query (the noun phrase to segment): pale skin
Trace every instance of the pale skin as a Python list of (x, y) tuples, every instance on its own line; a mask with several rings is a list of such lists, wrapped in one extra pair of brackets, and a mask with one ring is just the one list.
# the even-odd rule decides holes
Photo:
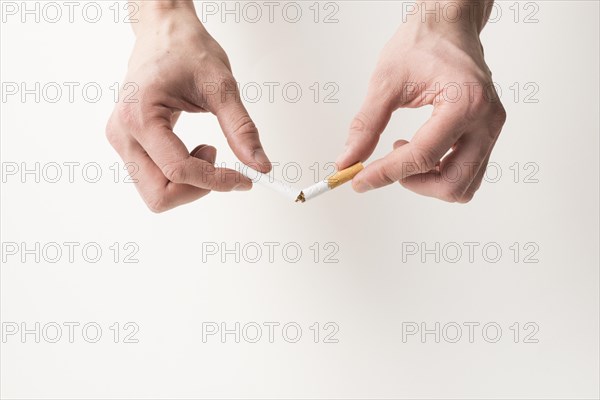
[[(421, 21), (421, 15), (410, 16), (384, 49), (371, 80), (364, 104), (352, 123), (344, 152), (336, 159), (339, 169), (369, 158), (395, 109), (434, 105), (432, 116), (414, 135), (411, 141), (398, 140), (388, 155), (371, 163), (353, 179), (353, 187), (358, 193), (397, 182), (416, 193), (454, 202), (468, 202), (479, 187), (492, 149), (505, 120), (505, 113), (491, 85), (491, 74), (484, 60), (479, 35), (488, 17), (484, 7), (474, 7), (467, 17), (452, 21)], [(139, 167), (136, 186), (142, 198), (152, 211), (161, 212), (198, 199), (213, 191), (250, 190), (252, 182), (234, 170), (215, 168), (216, 148), (201, 144), (190, 152), (173, 131), (181, 112), (210, 112), (216, 116), (229, 145), (240, 161), (262, 172), (270, 171), (271, 165), (260, 142), (258, 130), (241, 101), (227, 55), (200, 23), (191, 0), (135, 1), (139, 9), (139, 23), (134, 24), (136, 43), (130, 59), (125, 82), (134, 82), (140, 87), (135, 103), (118, 102), (107, 124), (107, 137), (122, 159)], [(436, 96), (436, 89), (450, 83), (463, 84), (463, 95), (457, 100), (455, 94)], [(444, 179), (446, 169), (464, 164), (460, 179)], [(467, 1), (452, 2), (466, 8)]]
[(118, 102), (109, 120), (106, 131), (109, 141), (125, 162), (137, 164), (136, 187), (148, 207), (155, 212), (162, 212), (205, 196), (211, 191), (249, 190), (253, 186), (250, 180), (234, 170), (214, 167), (217, 149), (209, 145), (200, 145), (190, 152), (174, 132), (176, 122), (182, 112), (210, 112), (216, 116), (230, 147), (242, 162), (262, 172), (267, 172), (272, 168), (259, 139), (258, 130), (240, 99), (227, 55), (221, 47), (209, 34), (198, 19), (192, 1), (143, 1), (135, 2), (139, 10), (139, 22), (134, 24), (136, 42), (129, 63), (125, 82), (133, 82), (140, 88), (134, 103)]
[[(430, 117), (413, 136), (411, 141), (399, 140), (394, 143), (393, 150), (383, 158), (373, 161), (353, 179), (353, 188), (358, 192), (364, 192), (398, 182), (408, 189), (420, 194), (451, 202), (469, 202), (480, 187), (491, 152), (506, 118), (506, 113), (495, 92), (490, 71), (485, 62), (479, 35), (488, 18), (493, 1), (449, 1), (417, 2), (417, 9), (434, 9), (436, 2), (442, 10), (450, 4), (461, 9), (460, 13), (436, 20), (434, 15), (419, 13), (410, 16), (384, 48), (370, 82), (367, 95), (362, 107), (351, 124), (345, 150), (337, 159), (338, 168), (345, 168), (358, 160), (365, 161), (373, 152), (394, 111), (400, 108), (412, 108), (433, 105), (434, 109)], [(461, 95), (455, 90), (457, 86), (463, 90)]]

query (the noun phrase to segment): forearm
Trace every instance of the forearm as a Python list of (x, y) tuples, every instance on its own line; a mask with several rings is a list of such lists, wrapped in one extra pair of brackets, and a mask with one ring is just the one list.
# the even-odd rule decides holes
[(138, 12), (138, 23), (133, 25), (133, 29), (136, 35), (143, 30), (151, 29), (157, 26), (174, 15), (177, 15), (180, 24), (184, 24), (192, 22), (195, 24), (201, 24), (197, 16), (193, 0), (130, 0), (129, 3), (134, 5)]
[(441, 25), (448, 26), (456, 26), (463, 30), (472, 31), (479, 34), (485, 25), (490, 15), (494, 1), (492, 0), (421, 0), (406, 5), (404, 9), (405, 13), (405, 23), (410, 27), (414, 27), (418, 25), (430, 28)]

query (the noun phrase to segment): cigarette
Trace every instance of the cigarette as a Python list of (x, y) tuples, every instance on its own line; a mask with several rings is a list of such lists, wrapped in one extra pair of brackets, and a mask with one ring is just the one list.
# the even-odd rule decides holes
[(239, 172), (255, 183), (259, 183), (283, 195), (291, 200), (296, 200), (298, 196), (298, 189), (297, 189), (286, 183), (278, 180), (266, 174), (260, 172), (248, 166), (244, 165), (245, 168), (241, 168)]
[(361, 162), (359, 162), (351, 166), (336, 173), (330, 177), (307, 188), (301, 191), (295, 201), (303, 203), (306, 201), (335, 188), (353, 179), (364, 167)]
[(260, 172), (246, 165), (237, 171), (255, 183), (259, 183), (281, 194), (291, 200), (302, 203), (319, 195), (335, 188), (349, 181), (365, 167), (359, 162), (343, 170), (339, 171), (330, 177), (307, 188), (301, 191), (286, 183), (276, 179), (266, 174)]

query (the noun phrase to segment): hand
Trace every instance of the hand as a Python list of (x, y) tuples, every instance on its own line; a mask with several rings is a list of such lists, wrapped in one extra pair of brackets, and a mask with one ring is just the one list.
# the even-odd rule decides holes
[(392, 112), (399, 108), (412, 108), (433, 105), (433, 112), (430, 118), (415, 134), (411, 141), (399, 140), (395, 142), (393, 151), (381, 159), (374, 161), (353, 179), (353, 188), (360, 193), (396, 182), (417, 193), (451, 202), (469, 202), (480, 185), (493, 147), (507, 116), (493, 86), (490, 72), (485, 62), (478, 34), (484, 24), (486, 16), (474, 21), (472, 13), (466, 20), (454, 21), (423, 22), (420, 14), (401, 27), (384, 49), (369, 86), (368, 93), (361, 110), (352, 122), (345, 152), (337, 160), (338, 168), (344, 168), (358, 161), (364, 161), (371, 155), (390, 119)]
[(227, 56), (221, 47), (208, 33), (197, 18), (191, 2), (179, 2), (176, 7), (159, 7), (162, 1), (140, 2), (141, 12), (140, 22), (136, 28), (136, 41), (125, 81), (136, 84), (139, 89), (133, 102), (127, 102), (125, 92), (109, 120), (106, 131), (109, 141), (124, 161), (134, 163), (138, 169), (136, 187), (149, 208), (155, 212), (161, 212), (202, 197), (212, 191), (249, 190), (253, 185), (249, 179), (232, 170), (214, 167), (216, 148), (203, 144), (190, 152), (172, 130), (181, 112), (210, 112), (216, 115), (230, 147), (241, 161), (263, 172), (268, 172), (271, 166), (260, 142), (257, 129), (241, 101)]

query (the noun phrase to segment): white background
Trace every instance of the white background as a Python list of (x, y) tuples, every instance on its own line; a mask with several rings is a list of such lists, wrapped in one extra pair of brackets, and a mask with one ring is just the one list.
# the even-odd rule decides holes
[[(1, 317), (4, 328), (78, 322), (73, 343), (69, 343), (67, 327), (57, 344), (31, 334), (6, 336), (1, 344), (1, 396), (9, 398), (598, 398), (598, 356), (599, 52), (598, 3), (593, 1), (547, 1), (526, 3), (500, 2), (501, 15), (481, 34), (488, 61), (509, 116), (491, 159), (496, 165), (471, 204), (457, 205), (417, 196), (396, 185), (358, 196), (348, 185), (303, 205), (291, 204), (258, 185), (250, 193), (212, 194), (197, 202), (160, 215), (150, 214), (122, 170), (116, 184), (110, 166), (121, 161), (104, 138), (104, 126), (114, 105), (112, 85), (122, 81), (133, 40), (130, 24), (113, 22), (112, 2), (100, 2), (103, 15), (98, 23), (85, 22), (79, 6), (72, 24), (65, 15), (58, 23), (6, 15), (1, 28), (1, 81), (27, 85), (78, 82), (73, 103), (65, 92), (58, 103), (19, 94), (1, 100), (1, 168), (80, 162), (72, 184), (64, 166), (59, 183), (20, 174), (4, 176), (1, 194), (2, 243), (80, 243), (72, 264), (65, 253), (58, 263), (6, 254), (1, 271)], [(266, 90), (259, 102), (246, 102), (272, 161), (302, 166), (299, 188), (315, 182), (310, 166), (319, 162), (322, 179), (328, 171), (322, 167), (340, 152), (352, 117), (359, 107), (379, 51), (403, 20), (401, 2), (337, 1), (336, 24), (314, 23), (311, 2), (302, 2), (303, 18), (293, 25), (276, 13), (274, 22), (221, 21), (218, 16), (208, 17), (207, 28), (227, 51), (240, 84), (256, 82)], [(176, 131), (191, 149), (202, 142), (219, 148), (218, 161), (235, 162), (212, 115), (183, 115)], [(273, 343), (269, 343), (266, 327), (259, 343), (212, 336), (203, 344), (201, 327), (207, 322), (239, 324), (278, 322)], [(409, 138), (428, 116), (430, 109), (396, 111), (372, 159), (387, 154), (396, 138)], [(211, 242), (233, 248), (251, 243), (279, 242), (273, 263), (265, 246), (259, 262), (203, 255), (203, 246)], [(450, 344), (452, 329), (436, 343), (434, 335), (403, 337), (403, 329), (411, 322), (431, 328), (456, 323), (464, 328), (459, 342)], [(270, 103), (264, 82), (297, 82), (304, 92), (297, 104), (284, 100), (280, 89)], [(453, 263), (454, 252), (425, 258), (405, 253), (412, 242), (430, 249), (458, 243), (464, 254)], [(315, 82), (337, 84), (336, 103), (315, 102), (310, 87)], [(80, 247), (94, 241), (104, 250), (99, 263), (85, 262)], [(104, 92), (97, 103), (84, 100), (80, 88), (91, 81), (101, 86)], [(103, 328), (98, 343), (87, 343), (80, 328), (91, 321)], [(291, 321), (303, 329), (298, 343), (287, 343), (280, 328)], [(487, 343), (481, 329), (486, 323), (497, 323), (503, 331), (498, 343)], [(98, 183), (88, 183), (80, 167), (88, 163), (101, 165), (102, 176)], [(301, 260), (292, 264), (280, 252), (288, 242), (303, 249)], [(498, 263), (485, 260), (481, 247), (490, 243), (503, 251)], [(137, 263), (124, 263), (124, 243), (138, 245)], [(323, 343), (326, 322), (338, 325), (337, 343)], [(123, 343), (126, 322), (137, 324), (136, 343)], [(532, 343), (524, 343), (527, 322), (539, 328)], [(471, 263), (464, 242), (479, 242)], [(118, 321), (122, 332), (117, 344), (109, 327)], [(323, 263), (325, 255), (337, 246), (336, 263)], [(464, 323), (478, 323), (472, 344)], [(109, 247), (117, 241), (122, 248), (116, 263)], [(316, 344), (310, 326), (320, 322), (321, 334)], [(311, 246), (317, 241), (321, 250), (316, 264)], [(532, 88), (539, 88), (531, 103), (523, 100)], [(523, 262), (534, 248), (536, 264)], [(510, 327), (519, 322), (518, 344)], [(525, 23), (523, 18), (533, 12), (537, 22)], [(521, 249), (515, 263), (513, 243)], [(514, 84), (521, 89), (516, 102)]]

